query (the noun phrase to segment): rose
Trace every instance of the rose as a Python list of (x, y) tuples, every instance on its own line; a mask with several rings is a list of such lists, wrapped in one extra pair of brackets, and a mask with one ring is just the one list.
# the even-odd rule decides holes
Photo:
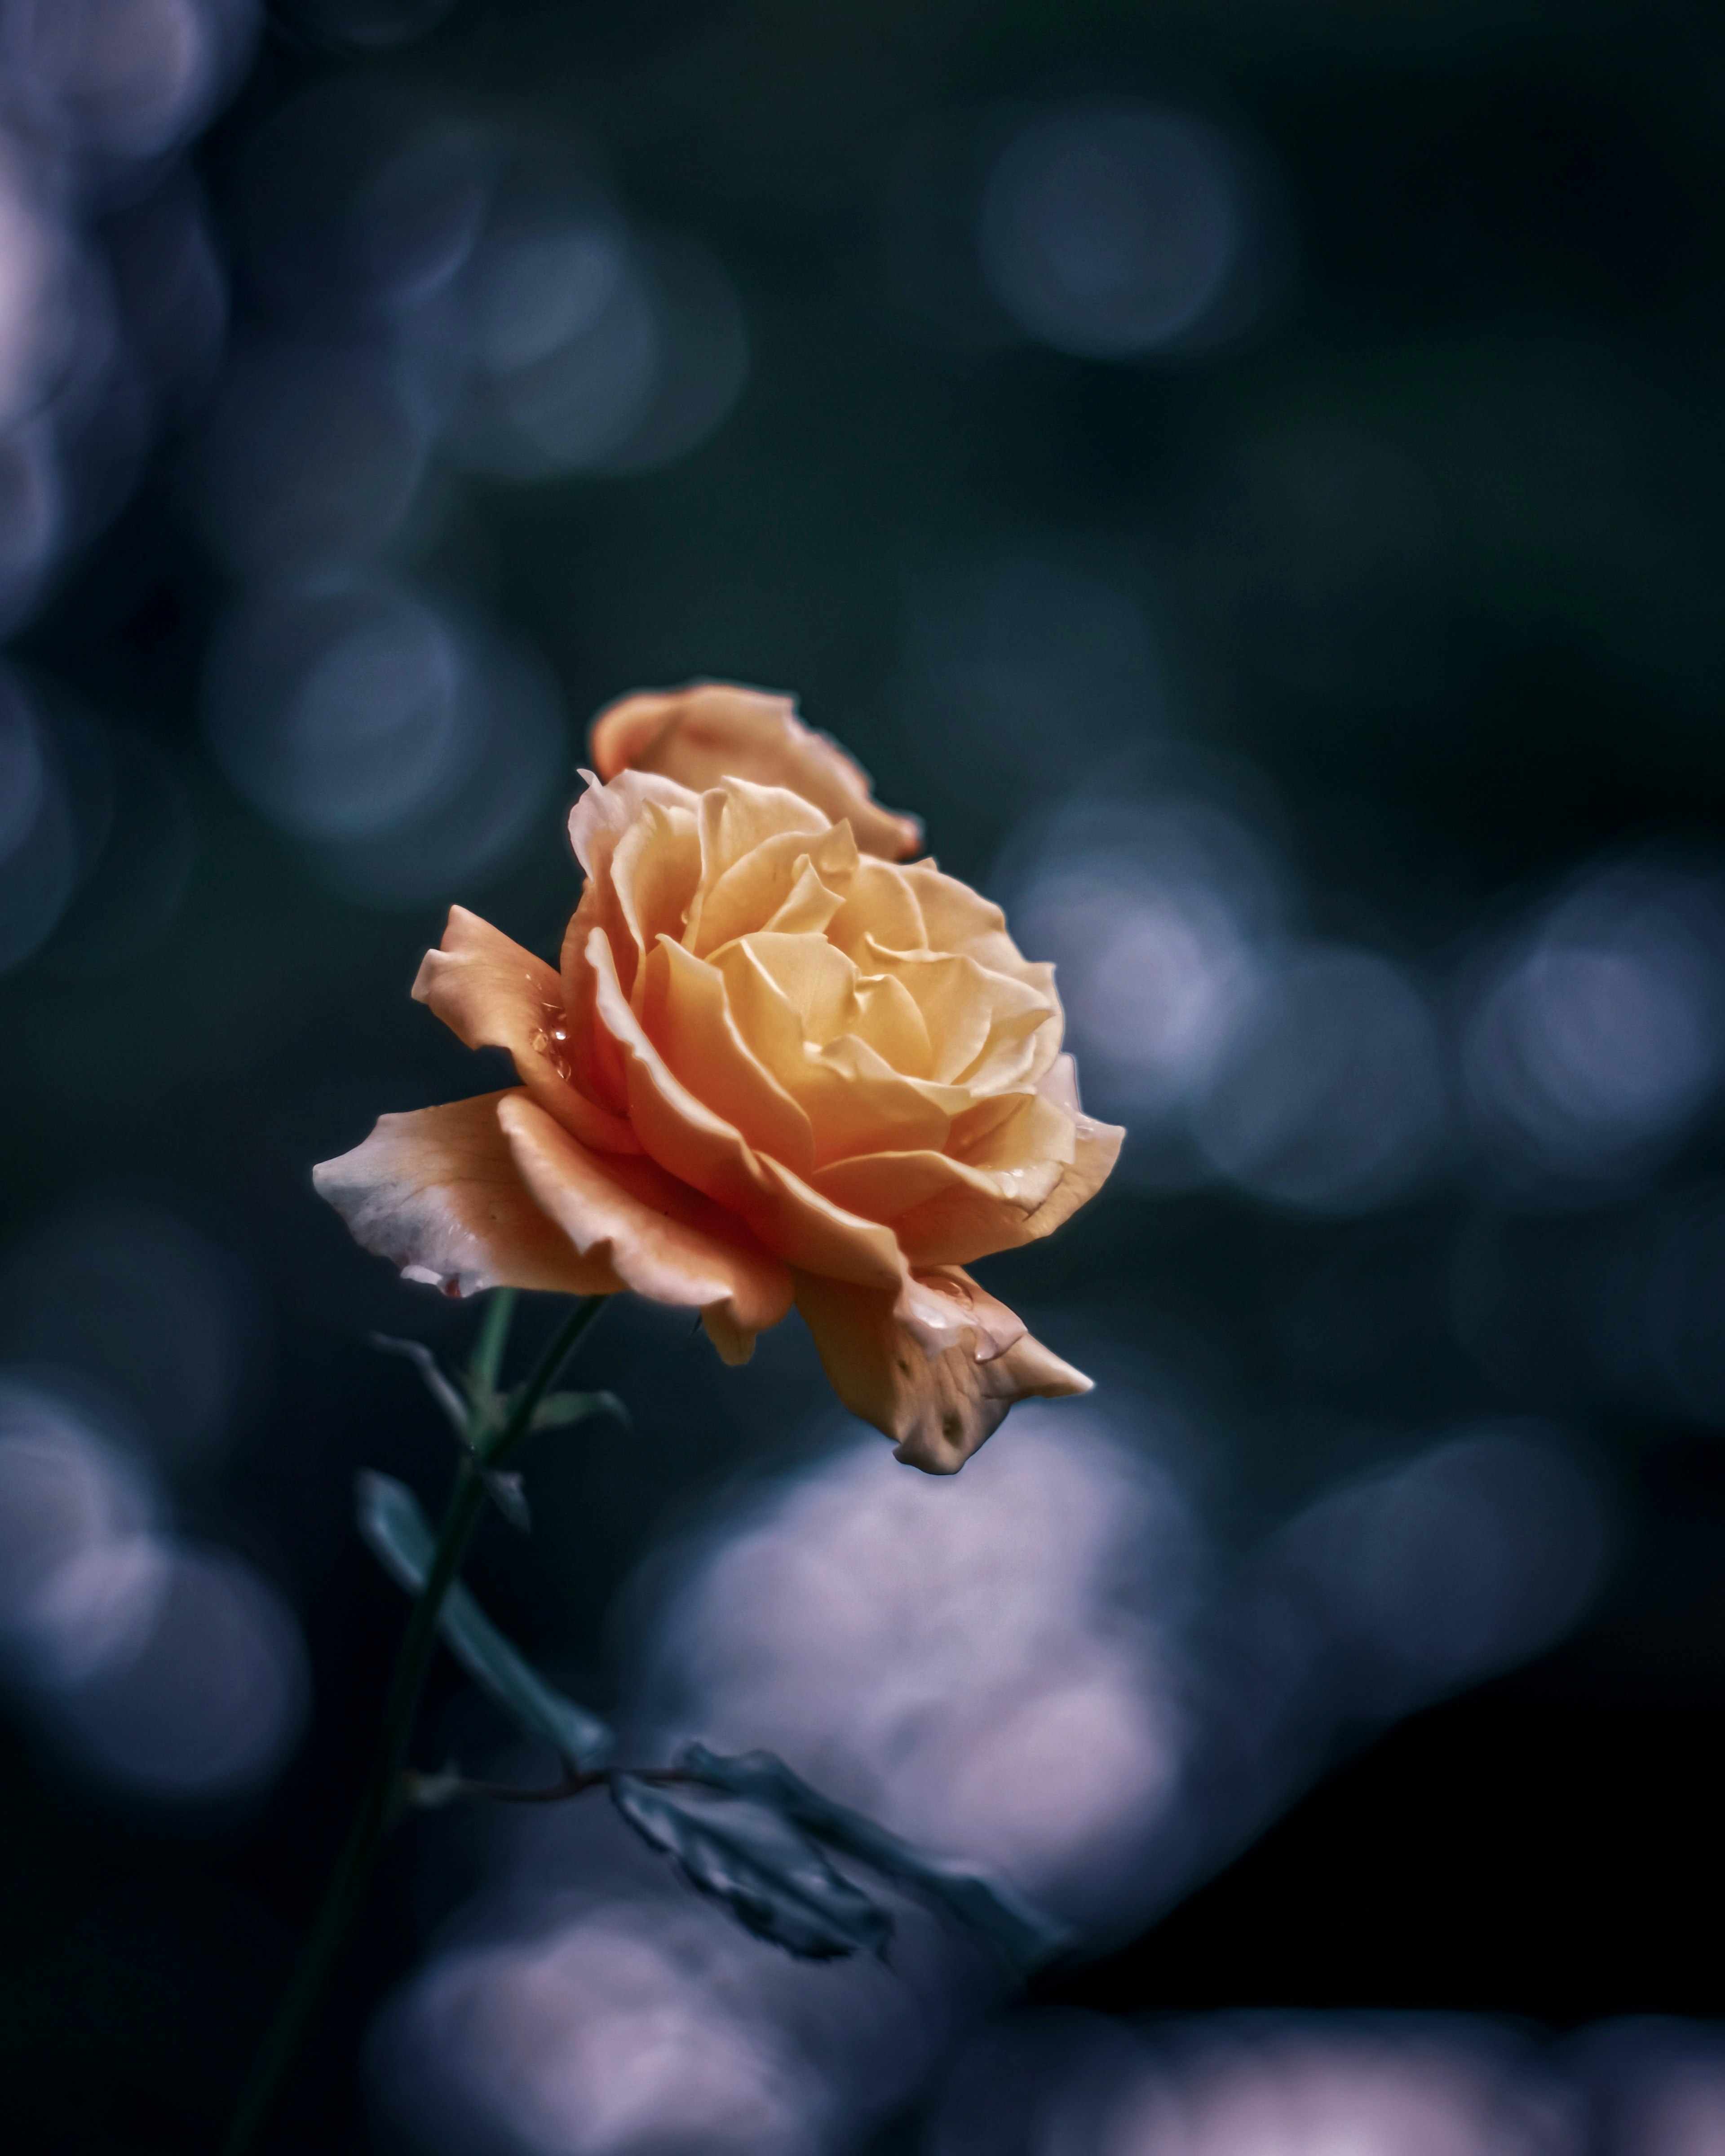
[(922, 828), (916, 819), (885, 810), (872, 800), (868, 777), (834, 741), (806, 727), (796, 716), (794, 700), (724, 683), (702, 682), (675, 692), (634, 694), (602, 711), (590, 730), (590, 752), (599, 778), (608, 782), (625, 767), (665, 775), (699, 793), (729, 776), (786, 788), (824, 810), (832, 821), (849, 820), (859, 850), (890, 860), (904, 860), (920, 848)]
[(708, 684), (673, 696), (633, 698), (601, 715), (593, 742), (602, 772), (570, 813), (570, 838), (587, 880), (556, 970), (459, 906), (413, 990), (470, 1046), (507, 1050), (521, 1085), (452, 1106), (384, 1116), (362, 1146), (316, 1170), (316, 1182), (365, 1245), (454, 1294), (501, 1284), (583, 1294), (624, 1290), (700, 1310), (709, 1337), (733, 1363), (797, 1301), (844, 1404), (896, 1440), (899, 1458), (933, 1472), (955, 1471), (1021, 1398), (1081, 1393), (1090, 1386), (961, 1269), (974, 1259), (1046, 1235), (1095, 1192), (1111, 1168), (1122, 1133), (1082, 1115), (1050, 968), (1023, 958), (997, 909), (927, 861), (898, 866), (917, 829), (874, 805), (859, 768), (797, 720), (788, 701)]

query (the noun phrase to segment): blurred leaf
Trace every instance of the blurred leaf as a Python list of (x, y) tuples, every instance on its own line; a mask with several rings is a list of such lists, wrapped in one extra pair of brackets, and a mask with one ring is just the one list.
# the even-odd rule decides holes
[(482, 1471), (485, 1486), (507, 1523), (521, 1533), (531, 1532), (531, 1519), (521, 1474), (516, 1471), (490, 1470)]
[[(445, 1595), (438, 1625), (447, 1646), (477, 1684), (531, 1736), (549, 1746), (569, 1765), (585, 1772), (601, 1765), (614, 1749), (614, 1736), (605, 1723), (543, 1680), (483, 1614), (467, 1588), (457, 1581)], [(391, 1477), (367, 1471), (358, 1477), (358, 1522), (362, 1536), (390, 1575), (411, 1593), (420, 1591), (430, 1570), (434, 1548), (434, 1532), (410, 1491)]]
[(469, 1404), (425, 1346), (418, 1342), (374, 1333), (370, 1336), (371, 1344), (382, 1351), (403, 1357), (413, 1363), (465, 1446), (471, 1443), (472, 1419)]
[(408, 1802), (419, 1809), (441, 1809), (468, 1794), (470, 1785), (453, 1763), (444, 1768), (429, 1773), (408, 1772), (403, 1777)]
[(960, 1922), (983, 1939), (1016, 1973), (1025, 1977), (1057, 1956), (1067, 1940), (1064, 1929), (1044, 1917), (1007, 1886), (978, 1870), (928, 1855), (862, 1815), (823, 1797), (773, 1755), (762, 1750), (730, 1758), (712, 1753), (697, 1743), (679, 1755), (678, 1768), (707, 1785), (770, 1807), (819, 1841), (870, 1866), (933, 1908)]
[(860, 1949), (884, 1955), (891, 1932), (891, 1915), (836, 1871), (810, 1840), (773, 1808), (708, 1790), (663, 1786), (624, 1774), (611, 1782), (612, 1799), (624, 1818), (649, 1844), (667, 1854), (695, 1890), (722, 1903), (748, 1931), (803, 1959), (824, 1960), (847, 1956)]
[(625, 1405), (616, 1395), (606, 1390), (594, 1393), (561, 1392), (549, 1394), (538, 1403), (529, 1426), (535, 1430), (570, 1425), (594, 1415), (606, 1414), (614, 1416), (628, 1428), (630, 1419)]

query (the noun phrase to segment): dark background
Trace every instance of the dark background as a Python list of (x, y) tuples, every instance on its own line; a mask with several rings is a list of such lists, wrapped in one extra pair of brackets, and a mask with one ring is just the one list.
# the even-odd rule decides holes
[[(747, 321), (752, 372), (725, 424), (666, 470), (466, 484), (415, 540), (412, 566), (540, 656), (573, 727), (623, 690), (706, 673), (784, 686), (871, 767), (884, 800), (918, 808), (944, 867), (985, 884), (1015, 825), (1081, 778), (1082, 727), (1008, 744), (993, 767), (939, 753), (906, 681), (916, 598), (946, 562), (1026, 530), (1094, 545), (1156, 629), (1167, 696), (1144, 733), (1246, 762), (1266, 780), (1313, 929), (1452, 979), (1485, 932), (1603, 850), (1651, 840), (1708, 849), (1725, 817), (1719, 678), (1725, 534), (1725, 27), (1687, 5), (741, 5), (462, 0), (417, 41), (374, 52), (278, 23), (193, 157), (231, 259), (237, 175), (270, 112), (326, 75), (382, 76), (510, 129), (565, 131), (596, 149), (632, 214), (697, 238), (729, 270)], [(310, 1194), (308, 1165), (357, 1142), (375, 1112), (475, 1091), (470, 1059), (405, 993), (444, 901), (382, 911), (352, 903), (227, 784), (200, 732), (206, 652), (231, 588), (187, 506), (198, 418), (163, 434), (127, 506), (71, 560), (12, 647), (27, 678), (157, 745), (189, 800), (196, 858), (184, 896), (151, 938), (115, 963), (70, 963), (63, 930), (0, 984), (7, 1152), (0, 1227), (18, 1249), (74, 1201), (163, 1207), (232, 1253), (247, 1282), (246, 1358), (225, 1441), (171, 1465), (176, 1517), (244, 1553), (300, 1615), (315, 1699), (300, 1748), (266, 1797), (228, 1807), (144, 1804), (83, 1774), (22, 1707), (4, 1725), (0, 2107), (21, 2149), (180, 2151), (206, 2144), (340, 1834), (382, 1686), (398, 1604), (349, 1530), (350, 1473), (372, 1464), (436, 1494), (444, 1439), (407, 1370), (363, 1347), (372, 1327), (459, 1344), (471, 1318), (389, 1280)], [(1477, 2009), (1563, 2028), (1611, 2014), (1718, 2011), (1717, 1712), (1725, 1677), (1725, 1464), (1711, 1422), (1615, 1392), (1590, 1367), (1563, 1270), (1588, 1242), (1718, 1172), (1717, 1112), (1640, 1178), (1536, 1203), (1458, 1168), (1362, 1219), (1316, 1219), (1210, 1186), (1166, 1194), (1122, 1178), (1059, 1241), (988, 1275), (1058, 1343), (1069, 1322), (1102, 1328), (1168, 1371), (1235, 1435), (1218, 1479), (1241, 1519), (1269, 1519), (1405, 1431), (1479, 1411), (1558, 1414), (1608, 1458), (1628, 1554), (1585, 1629), (1544, 1661), (1420, 1714), (1355, 1755), (1144, 1939), (1068, 1979), (1053, 1994), (1107, 2010), (1353, 2005)], [(1101, 95), (1176, 103), (1232, 131), (1260, 159), (1280, 267), (1256, 319), (1214, 350), (1109, 361), (954, 328), (907, 296), (888, 241), (905, 179), (1036, 106)], [(517, 1635), (607, 1704), (619, 1678), (603, 1612), (646, 1548), (819, 1400), (807, 1345), (788, 1333), (742, 1377), (648, 1314), (616, 1312), (593, 1339), (588, 1371), (629, 1394), (636, 1431), (542, 1477), (553, 1558), (525, 1567), (494, 1523), (474, 1574)], [(367, 2011), (470, 1876), (459, 1829), (432, 1847), (418, 1830), (390, 1870), (300, 2107), (319, 2148), (370, 2146), (343, 2059)], [(552, 803), (504, 868), (458, 896), (530, 945), (553, 943), (575, 888)], [(1490, 1235), (1520, 1284), (1512, 1356), (1481, 1357), (1453, 1320), (1455, 1266)], [(1419, 544), (1387, 540), (1366, 443), (1435, 506)], [(1334, 1281), (1321, 1351), (1296, 1299)], [(237, 334), (255, 317), (242, 262), (234, 273)], [(28, 1312), (12, 1327), (16, 1358), (42, 1357)]]

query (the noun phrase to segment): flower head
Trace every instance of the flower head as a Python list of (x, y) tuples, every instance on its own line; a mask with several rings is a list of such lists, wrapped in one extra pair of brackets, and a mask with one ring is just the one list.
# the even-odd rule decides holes
[(383, 1117), (363, 1146), (315, 1171), (317, 1185), (367, 1247), (455, 1293), (502, 1284), (587, 1294), (624, 1290), (698, 1309), (721, 1355), (737, 1363), (796, 1301), (840, 1399), (896, 1440), (900, 1458), (935, 1472), (956, 1470), (1020, 1398), (1083, 1392), (1090, 1385), (961, 1270), (970, 1260), (1046, 1235), (1095, 1192), (1111, 1169), (1122, 1133), (1082, 1115), (1050, 968), (1023, 958), (997, 909), (927, 860), (900, 865), (918, 827), (875, 806), (857, 766), (798, 721), (789, 701), (706, 684), (675, 696), (634, 697), (602, 714), (593, 732), (597, 778), (570, 813), (570, 838), (587, 880), (556, 970), (459, 906), (413, 988), (469, 1046), (507, 1049), (521, 1085), (453, 1106)]

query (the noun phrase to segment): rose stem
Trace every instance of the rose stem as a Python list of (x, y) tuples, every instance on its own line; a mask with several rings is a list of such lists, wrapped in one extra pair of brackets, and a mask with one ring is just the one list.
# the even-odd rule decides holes
[[(435, 1640), (438, 1618), (486, 1501), (482, 1469), (496, 1466), (526, 1433), (538, 1404), (607, 1298), (592, 1296), (575, 1305), (511, 1404), (505, 1426), (483, 1451), (464, 1451), (424, 1586), (415, 1599), (397, 1658), (367, 1779), (353, 1823), (284, 2000), (269, 2031), (249, 2087), (223, 2146), (223, 2156), (248, 2156), (293, 2066), (359, 1911), (388, 1830), (401, 1809), (402, 1768)], [(488, 1310), (471, 1365), (475, 1379), (494, 1384), (515, 1297), (504, 1291)]]

